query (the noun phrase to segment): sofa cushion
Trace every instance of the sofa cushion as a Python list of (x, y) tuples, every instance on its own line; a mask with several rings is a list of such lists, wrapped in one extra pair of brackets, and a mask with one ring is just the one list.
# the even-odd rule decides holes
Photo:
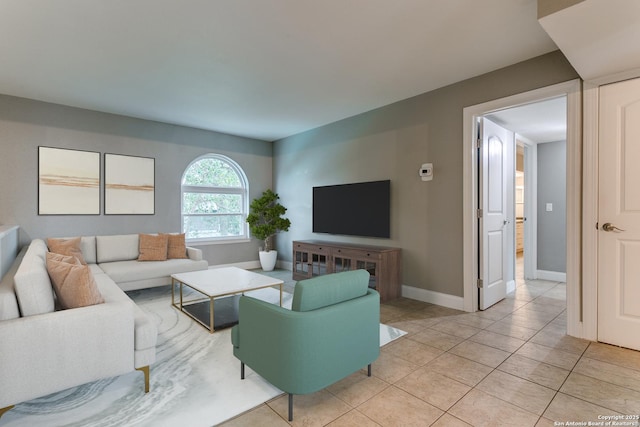
[(89, 267), (94, 277), (98, 274), (104, 274), (104, 272), (100, 267), (99, 265), (95, 264), (87, 264)]
[(295, 285), (292, 306), (292, 311), (310, 311), (335, 304), (362, 296), (368, 292), (369, 273), (365, 270), (350, 271), (325, 275), (310, 279), (300, 281)]
[(51, 238), (47, 239), (47, 245), (50, 252), (63, 255), (76, 257), (80, 262), (80, 263), (85, 265), (87, 264), (83, 256), (80, 245), (81, 245), (81, 240), (80, 236), (75, 238), (66, 239), (62, 238)]
[(45, 259), (47, 251), (47, 247), (44, 241), (40, 239), (34, 239), (29, 246), (25, 255), (18, 269), (14, 278), (14, 286), (20, 309), (22, 316), (29, 316), (52, 312), (55, 310), (54, 295), (49, 276), (47, 272)]
[(80, 246), (82, 254), (87, 264), (97, 264), (96, 253), (96, 236), (82, 236)]
[(65, 257), (55, 254), (47, 254), (47, 270), (50, 276), (59, 302), (62, 308), (66, 309), (82, 307), (104, 303), (104, 299), (100, 293), (90, 269), (87, 265), (82, 265), (77, 258), (69, 256)]
[(94, 278), (101, 294), (105, 300), (106, 303), (111, 303), (115, 302), (128, 301), (134, 304), (132, 300), (127, 296), (107, 274), (103, 273), (101, 274), (96, 274)]
[(187, 253), (185, 238), (185, 233), (179, 234), (166, 234), (168, 239), (167, 252), (167, 259), (184, 259), (188, 258)]
[[(85, 261), (88, 265), (97, 263), (96, 254), (96, 236), (80, 236), (80, 249), (83, 257)], [(62, 239), (71, 239), (75, 237), (65, 237)]]
[(139, 234), (139, 252), (138, 261), (164, 261), (167, 259), (168, 235), (164, 234), (155, 235), (145, 234)]
[[(117, 283), (137, 281), (165, 277), (169, 277), (171, 274), (198, 270), (203, 270), (203, 262), (206, 267), (206, 261), (195, 262), (191, 260), (173, 259), (173, 260), (140, 262), (134, 261), (122, 261), (99, 264), (100, 268)], [(166, 284), (170, 284), (170, 280), (168, 279)]]
[(139, 255), (139, 239), (138, 234), (130, 234), (127, 235), (96, 236), (97, 263), (113, 262), (117, 261), (136, 260)]

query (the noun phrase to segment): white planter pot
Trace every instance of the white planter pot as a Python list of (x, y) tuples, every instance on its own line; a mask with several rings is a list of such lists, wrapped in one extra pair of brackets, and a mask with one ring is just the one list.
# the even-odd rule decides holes
[(273, 250), (267, 252), (265, 251), (259, 251), (259, 257), (262, 269), (265, 271), (272, 271), (275, 266), (277, 258), (277, 251)]

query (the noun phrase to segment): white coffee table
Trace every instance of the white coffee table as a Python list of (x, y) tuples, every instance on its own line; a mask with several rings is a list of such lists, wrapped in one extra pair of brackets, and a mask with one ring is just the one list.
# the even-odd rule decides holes
[[(238, 302), (240, 295), (246, 292), (269, 287), (278, 286), (280, 290), (280, 306), (282, 306), (282, 287), (284, 281), (235, 267), (224, 267), (191, 272), (172, 274), (172, 305), (207, 329), (212, 333), (217, 330), (231, 326), (238, 323)], [(195, 291), (186, 296), (185, 287)], [(176, 299), (176, 288), (179, 288), (179, 295)]]

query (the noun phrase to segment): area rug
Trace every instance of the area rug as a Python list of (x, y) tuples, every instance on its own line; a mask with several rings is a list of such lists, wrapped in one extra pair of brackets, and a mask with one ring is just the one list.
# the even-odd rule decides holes
[[(283, 393), (247, 368), (245, 380), (240, 380), (240, 362), (233, 356), (229, 328), (212, 334), (170, 305), (170, 286), (133, 292), (129, 294), (139, 306), (153, 317), (158, 326), (157, 362), (151, 366), (150, 392), (146, 395), (143, 390), (143, 375), (138, 371), (118, 377), (97, 381), (17, 405), (3, 416), (0, 422), (3, 427), (62, 426), (92, 427), (153, 426), (209, 427), (220, 423)], [(400, 337), (405, 332), (381, 324), (381, 346)], [(272, 288), (251, 293), (255, 297), (277, 304), (279, 293)], [(290, 307), (292, 294), (285, 294), (282, 305)]]

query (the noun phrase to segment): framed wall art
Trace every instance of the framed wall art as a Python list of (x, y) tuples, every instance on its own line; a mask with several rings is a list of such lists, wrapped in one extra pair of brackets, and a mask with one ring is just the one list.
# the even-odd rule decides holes
[(39, 146), (38, 151), (38, 215), (100, 215), (100, 153), (87, 151)]
[(151, 158), (114, 154), (105, 154), (104, 162), (105, 174), (105, 215), (112, 215), (131, 214), (150, 215), (155, 214), (155, 159)]

